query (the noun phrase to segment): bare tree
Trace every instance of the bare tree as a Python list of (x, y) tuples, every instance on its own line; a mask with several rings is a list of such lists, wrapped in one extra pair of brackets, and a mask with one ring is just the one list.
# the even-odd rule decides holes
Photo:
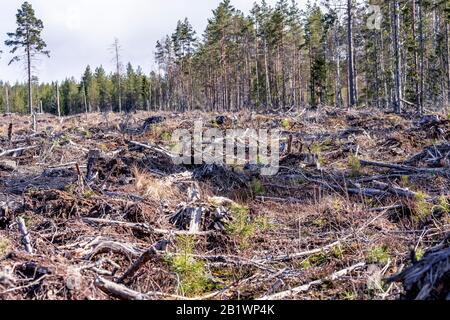
[(348, 19), (347, 24), (348, 51), (348, 103), (350, 108), (355, 106), (356, 102), (355, 81), (354, 70), (355, 72), (354, 65), (354, 61), (353, 38), (353, 16), (352, 11), (353, 7), (352, 0), (347, 0), (347, 15)]
[(57, 109), (58, 117), (61, 117), (60, 99), (60, 97), (59, 86), (57, 82), (56, 84), (56, 97)]
[(394, 0), (393, 3), (392, 21), (393, 29), (393, 42), (395, 59), (394, 76), (394, 113), (400, 113), (402, 109), (402, 80), (401, 63), (400, 42), (399, 33), (400, 25), (399, 8), (399, 4), (398, 0)]
[(122, 98), (121, 77), (121, 58), (120, 54), (121, 48), (118, 38), (115, 38), (114, 42), (112, 45), (111, 49), (113, 50), (116, 69), (117, 84), (118, 104), (120, 114), (122, 111)]
[(9, 93), (9, 89), (7, 83), (5, 86), (5, 91), (6, 107), (6, 113), (10, 113), (10, 108)]

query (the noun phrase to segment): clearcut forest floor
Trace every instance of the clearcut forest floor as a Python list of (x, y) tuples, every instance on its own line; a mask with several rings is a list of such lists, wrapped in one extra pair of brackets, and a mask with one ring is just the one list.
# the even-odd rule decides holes
[[(325, 108), (319, 110), (304, 110), (297, 115), (231, 114), (187, 113), (133, 113), (130, 118), (116, 114), (88, 114), (59, 119), (50, 115), (37, 115), (37, 131), (31, 130), (31, 116), (0, 115), (0, 299), (71, 299), (224, 299), (399, 299), (407, 293), (401, 282), (388, 283), (386, 279), (410, 266), (413, 260), (421, 260), (431, 247), (448, 247), (450, 224), (450, 121), (447, 115), (437, 113), (422, 117), (411, 114), (396, 115), (372, 110), (350, 111)], [(279, 128), (282, 133), (281, 170), (273, 177), (260, 176), (258, 166), (175, 165), (170, 156), (172, 132), (180, 128), (192, 130), (197, 119), (204, 119), (205, 126), (226, 130), (232, 128)], [(448, 278), (432, 289), (434, 297), (448, 294)], [(195, 214), (201, 217), (199, 229), (190, 232)], [(20, 230), (25, 224), (28, 234)]]

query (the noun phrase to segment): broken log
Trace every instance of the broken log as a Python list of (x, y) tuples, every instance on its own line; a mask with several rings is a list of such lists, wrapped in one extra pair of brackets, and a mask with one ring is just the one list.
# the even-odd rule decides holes
[(194, 234), (198, 234), (196, 233), (200, 232), (203, 215), (203, 209), (201, 208), (196, 208), (192, 210), (191, 215), (191, 222), (190, 226), (189, 233)]
[(371, 166), (385, 168), (409, 172), (428, 173), (440, 174), (449, 173), (450, 171), (449, 169), (441, 168), (418, 168), (410, 166), (405, 165), (391, 164), (379, 162), (372, 161), (360, 160), (361, 165), (366, 166)]
[(0, 153), (0, 157), (6, 156), (13, 153), (29, 150), (38, 148), (36, 147), (38, 146), (30, 146), (28, 147), (24, 147), (8, 150), (4, 151)]
[(101, 277), (97, 277), (94, 283), (95, 286), (108, 295), (121, 300), (151, 300), (150, 296), (130, 289), (124, 286), (105, 279)]
[(30, 236), (27, 229), (24, 219), (22, 217), (18, 217), (20, 218), (17, 218), (18, 227), (22, 237), (22, 242), (25, 247), (26, 252), (32, 255), (33, 253), (33, 249), (31, 245), (31, 241)]
[[(404, 299), (409, 300), (448, 300), (450, 296), (450, 243), (444, 244), (428, 250), (420, 261), (414, 261), (413, 265), (406, 269), (402, 272), (387, 279), (387, 283), (396, 282), (401, 282), (405, 290)], [(415, 257), (415, 253), (412, 255)]]
[(149, 150), (163, 155), (168, 157), (172, 159), (176, 157), (169, 152), (159, 147), (149, 145), (134, 141), (129, 141), (128, 143), (131, 145)]

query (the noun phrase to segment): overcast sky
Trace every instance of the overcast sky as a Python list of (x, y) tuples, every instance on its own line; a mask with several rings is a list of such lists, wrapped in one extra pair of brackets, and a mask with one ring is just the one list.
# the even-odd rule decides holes
[[(67, 77), (73, 76), (78, 79), (88, 64), (94, 67), (102, 64), (108, 72), (113, 70), (112, 57), (109, 48), (115, 37), (119, 38), (123, 49), (122, 54), (124, 63), (129, 61), (135, 66), (140, 65), (147, 74), (154, 67), (153, 56), (155, 43), (165, 35), (173, 32), (179, 19), (188, 18), (200, 36), (206, 27), (207, 19), (211, 17), (211, 11), (219, 4), (220, 0), (38, 0), (29, 0), (35, 9), (37, 17), (43, 20), (44, 24), (43, 37), (51, 51), (51, 59), (42, 58), (37, 67), (38, 75), (41, 81), (61, 80)], [(17, 0), (0, 0), (0, 49), (3, 53), (0, 58), (0, 79), (12, 82), (25, 80), (27, 75), (21, 62), (8, 66), (11, 56), (8, 49), (3, 45), (6, 38), (6, 33), (16, 31), (15, 16), (22, 2)], [(254, 0), (232, 0), (233, 5), (246, 13), (250, 11)], [(268, 0), (268, 4), (274, 4), (277, 0)], [(307, 1), (299, 0), (299, 4)]]

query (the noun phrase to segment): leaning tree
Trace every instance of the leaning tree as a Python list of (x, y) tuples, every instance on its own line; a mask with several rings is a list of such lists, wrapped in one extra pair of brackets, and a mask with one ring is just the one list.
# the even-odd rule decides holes
[(16, 15), (17, 25), (16, 31), (12, 33), (7, 33), (9, 40), (4, 41), (6, 46), (12, 47), (11, 53), (15, 55), (9, 63), (10, 64), (25, 58), (28, 76), (28, 104), (30, 113), (33, 114), (32, 81), (32, 63), (35, 57), (40, 54), (50, 57), (50, 52), (45, 50), (47, 46), (45, 42), (41, 37), (41, 33), (44, 27), (42, 20), (36, 18), (34, 9), (30, 3), (24, 2)]

